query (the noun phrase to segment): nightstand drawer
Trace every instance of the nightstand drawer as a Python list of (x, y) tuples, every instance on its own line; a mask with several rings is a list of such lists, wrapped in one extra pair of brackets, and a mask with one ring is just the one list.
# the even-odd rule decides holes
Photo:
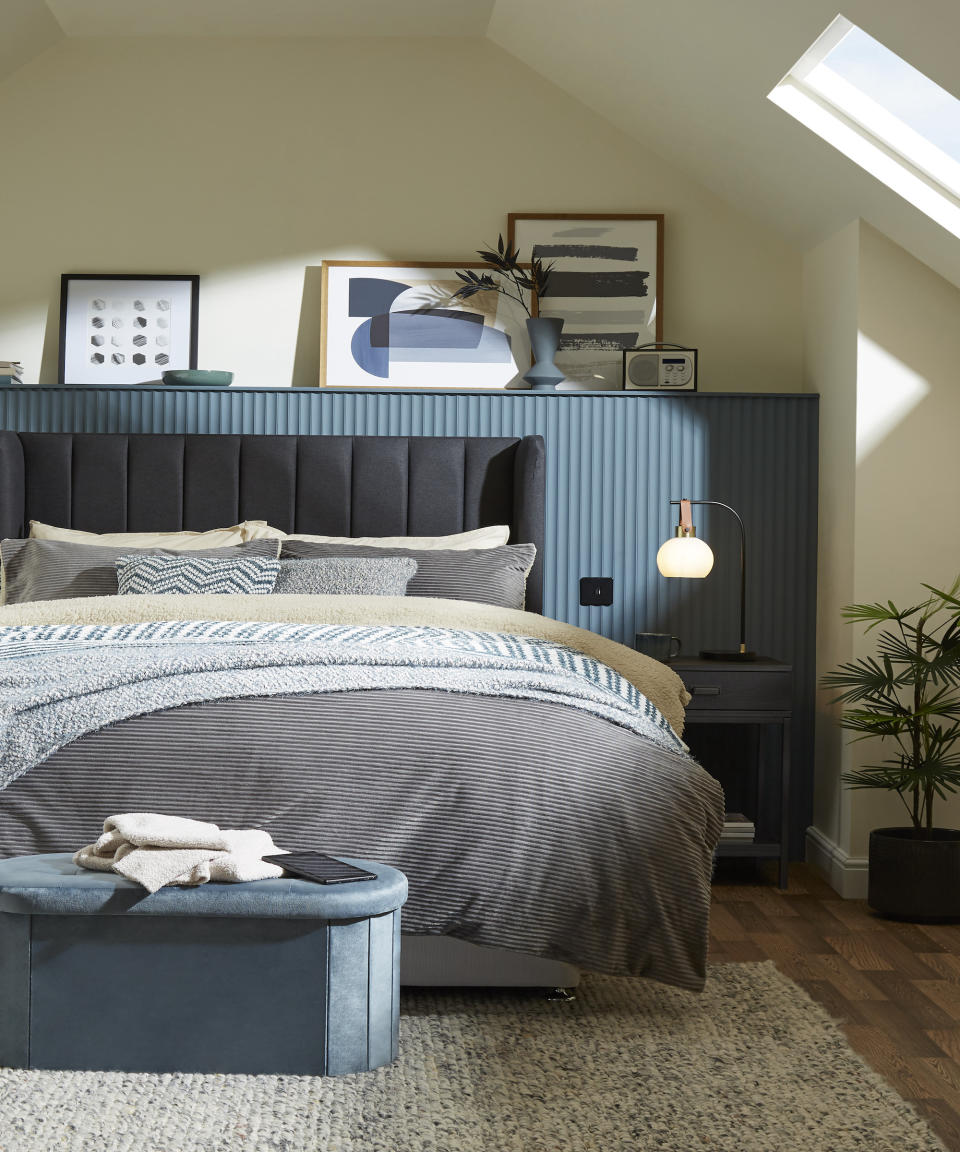
[(699, 711), (715, 710), (720, 711), (790, 711), (792, 704), (792, 671), (789, 666), (754, 668), (724, 664), (711, 667), (708, 660), (696, 667), (673, 666), (692, 696), (687, 709)]

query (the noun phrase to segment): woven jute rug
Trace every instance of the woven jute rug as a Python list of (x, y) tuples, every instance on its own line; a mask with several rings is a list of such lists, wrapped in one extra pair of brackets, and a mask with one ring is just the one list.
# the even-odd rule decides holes
[(339, 1078), (0, 1071), (0, 1152), (320, 1152), (637, 1152), (649, 1149), (686, 1152), (942, 1152), (943, 1147), (920, 1118), (850, 1048), (837, 1027), (804, 992), (768, 963), (712, 967), (706, 991), (698, 996), (639, 981), (587, 976), (574, 1003), (551, 1002), (532, 994), (485, 992), (411, 992), (403, 998), (400, 1060), (390, 1068)]

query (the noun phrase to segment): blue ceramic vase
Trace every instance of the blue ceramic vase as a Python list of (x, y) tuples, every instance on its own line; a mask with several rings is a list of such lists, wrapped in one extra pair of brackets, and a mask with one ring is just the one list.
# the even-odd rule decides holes
[(526, 320), (534, 362), (533, 366), (523, 374), (523, 379), (529, 383), (531, 391), (554, 391), (557, 385), (565, 380), (564, 373), (554, 364), (554, 357), (557, 351), (564, 322), (562, 318), (546, 317), (534, 317)]

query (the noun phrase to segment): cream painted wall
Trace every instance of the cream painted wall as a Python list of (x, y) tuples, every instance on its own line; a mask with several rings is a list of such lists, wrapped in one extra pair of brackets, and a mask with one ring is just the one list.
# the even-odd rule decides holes
[[(960, 472), (957, 450), (960, 427), (960, 290), (865, 223), (860, 232), (859, 296), (859, 352), (857, 386), (857, 497), (854, 541), (857, 601), (890, 600), (915, 603), (925, 595), (922, 583), (948, 587), (960, 572)], [(902, 823), (906, 814), (895, 797), (873, 792), (857, 792), (851, 805), (850, 853), (866, 854), (869, 829), (888, 823)], [(960, 828), (960, 796), (937, 809), (937, 823)], [(874, 652), (873, 641), (858, 632), (857, 655)], [(854, 762), (866, 762), (870, 751), (864, 743), (854, 748)]]
[[(960, 426), (960, 390), (957, 385), (960, 356), (960, 290), (868, 225), (858, 220), (805, 258), (806, 386), (821, 392), (821, 535), (818, 642), (818, 673), (832, 669), (843, 659), (874, 654), (874, 638), (841, 622), (839, 611), (845, 603), (892, 599), (899, 604), (914, 603), (925, 595), (922, 584), (949, 585), (960, 571), (960, 469), (957, 462), (957, 431)], [(904, 822), (906, 814), (896, 797), (885, 793), (846, 790), (840, 783), (840, 771), (870, 762), (881, 752), (877, 743), (851, 743), (836, 725), (826, 692), (821, 694), (817, 731), (815, 827), (845, 859), (857, 864), (866, 854), (871, 828)], [(960, 828), (960, 796), (939, 807), (937, 823)], [(825, 314), (835, 309), (835, 321), (825, 325)]]
[[(819, 510), (817, 676), (853, 656), (853, 637), (851, 631), (837, 626), (841, 608), (852, 601), (854, 586), (854, 563), (849, 514), (857, 493), (855, 468), (858, 287), (859, 221), (855, 221), (805, 255), (803, 264), (804, 346), (805, 388), (820, 393), (820, 505)], [(818, 697), (815, 740), (814, 825), (832, 841), (837, 843), (846, 820), (849, 797), (835, 783), (849, 766), (847, 744), (836, 724), (837, 710), (823, 693)]]
[(801, 385), (800, 257), (783, 240), (730, 207), (489, 41), (477, 40), (211, 40), (64, 40), (0, 84), (0, 153), (17, 159), (18, 178), (4, 182), (0, 202), (4, 231), (0, 294), (0, 357), (24, 360), (28, 382), (56, 383), (59, 275), (64, 271), (196, 272), (201, 275), (200, 365), (234, 370), (238, 386), (313, 386), (318, 379), (319, 265), (323, 258), (459, 259), (496, 237), (509, 211), (664, 211), (666, 223), (665, 337), (700, 347), (704, 390), (799, 390)]

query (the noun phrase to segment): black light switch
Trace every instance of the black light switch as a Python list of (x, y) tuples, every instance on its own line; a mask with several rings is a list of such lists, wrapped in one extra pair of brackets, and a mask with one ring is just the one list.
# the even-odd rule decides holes
[(608, 577), (583, 577), (580, 581), (580, 605), (585, 606), (610, 606), (613, 602), (613, 579)]

